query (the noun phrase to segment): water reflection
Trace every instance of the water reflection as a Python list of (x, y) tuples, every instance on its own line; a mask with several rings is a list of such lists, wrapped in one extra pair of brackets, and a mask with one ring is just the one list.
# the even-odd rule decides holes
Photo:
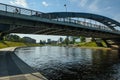
[(29, 65), (35, 69), (36, 69), (39, 71), (50, 80), (120, 80), (120, 65), (119, 61), (118, 52), (117, 51), (105, 50), (97, 50), (76, 48), (60, 47), (49, 46), (46, 46), (42, 47), (31, 47), (21, 48), (17, 50), (16, 49), (16, 54), (24, 61)]

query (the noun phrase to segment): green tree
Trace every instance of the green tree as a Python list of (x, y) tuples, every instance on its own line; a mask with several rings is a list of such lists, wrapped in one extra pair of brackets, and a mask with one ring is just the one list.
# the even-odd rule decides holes
[(40, 44), (44, 44), (45, 43), (41, 40), (40, 39)]
[(81, 36), (80, 38), (81, 42), (85, 42), (85, 37)]
[(73, 44), (75, 43), (75, 39), (77, 39), (77, 37), (71, 36), (71, 38), (70, 43)]
[(17, 35), (13, 35), (9, 34), (5, 36), (4, 39), (4, 40), (11, 41), (20, 42), (20, 37)]
[(73, 45), (75, 43), (75, 39), (77, 39), (73, 37), (72, 42)]
[(69, 37), (67, 36), (64, 41), (65, 44), (68, 45), (70, 41), (69, 42)]

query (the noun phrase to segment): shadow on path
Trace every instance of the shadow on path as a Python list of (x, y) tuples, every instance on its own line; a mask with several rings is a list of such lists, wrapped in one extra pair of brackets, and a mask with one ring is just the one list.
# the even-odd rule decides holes
[(23, 74), (32, 73), (37, 72), (35, 71), (20, 59), (11, 51), (0, 51), (0, 77), (9, 76)]
[(17, 48), (15, 47), (10, 47), (8, 48), (0, 49), (0, 80), (49, 80), (47, 79), (38, 72), (37, 71), (33, 69), (28, 65), (24, 62), (17, 56), (16, 55), (14, 52), (14, 50)]

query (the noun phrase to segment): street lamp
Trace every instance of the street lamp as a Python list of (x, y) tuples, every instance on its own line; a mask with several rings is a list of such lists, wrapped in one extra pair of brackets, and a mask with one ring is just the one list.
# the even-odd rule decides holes
[(64, 6), (67, 13), (67, 0), (65, 0), (66, 5), (65, 3)]
[[(67, 40), (66, 46), (67, 45), (68, 47), (69, 41), (69, 36), (66, 36)], [(67, 6), (68, 5), (64, 4), (65, 10), (67, 14)], [(66, 1), (67, 0), (65, 0), (65, 1)]]
[(67, 13), (67, 5), (65, 3), (64, 6)]

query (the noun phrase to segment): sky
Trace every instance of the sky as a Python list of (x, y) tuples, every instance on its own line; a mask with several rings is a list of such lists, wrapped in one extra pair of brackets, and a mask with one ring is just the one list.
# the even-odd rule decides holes
[[(26, 8), (35, 10), (43, 12), (65, 12), (66, 10), (64, 4), (66, 4), (67, 10), (69, 12), (77, 12), (92, 13), (101, 15), (111, 18), (120, 22), (120, 0), (0, 0), (0, 3), (3, 3), (12, 5)], [(52, 40), (59, 40), (57, 39), (61, 36), (50, 36), (46, 35), (48, 36), (44, 35), (31, 35), (17, 34), (21, 37), (27, 36), (33, 38), (37, 40), (38, 43), (41, 40), (39, 39), (44, 40), (45, 40), (49, 38), (52, 38)]]

